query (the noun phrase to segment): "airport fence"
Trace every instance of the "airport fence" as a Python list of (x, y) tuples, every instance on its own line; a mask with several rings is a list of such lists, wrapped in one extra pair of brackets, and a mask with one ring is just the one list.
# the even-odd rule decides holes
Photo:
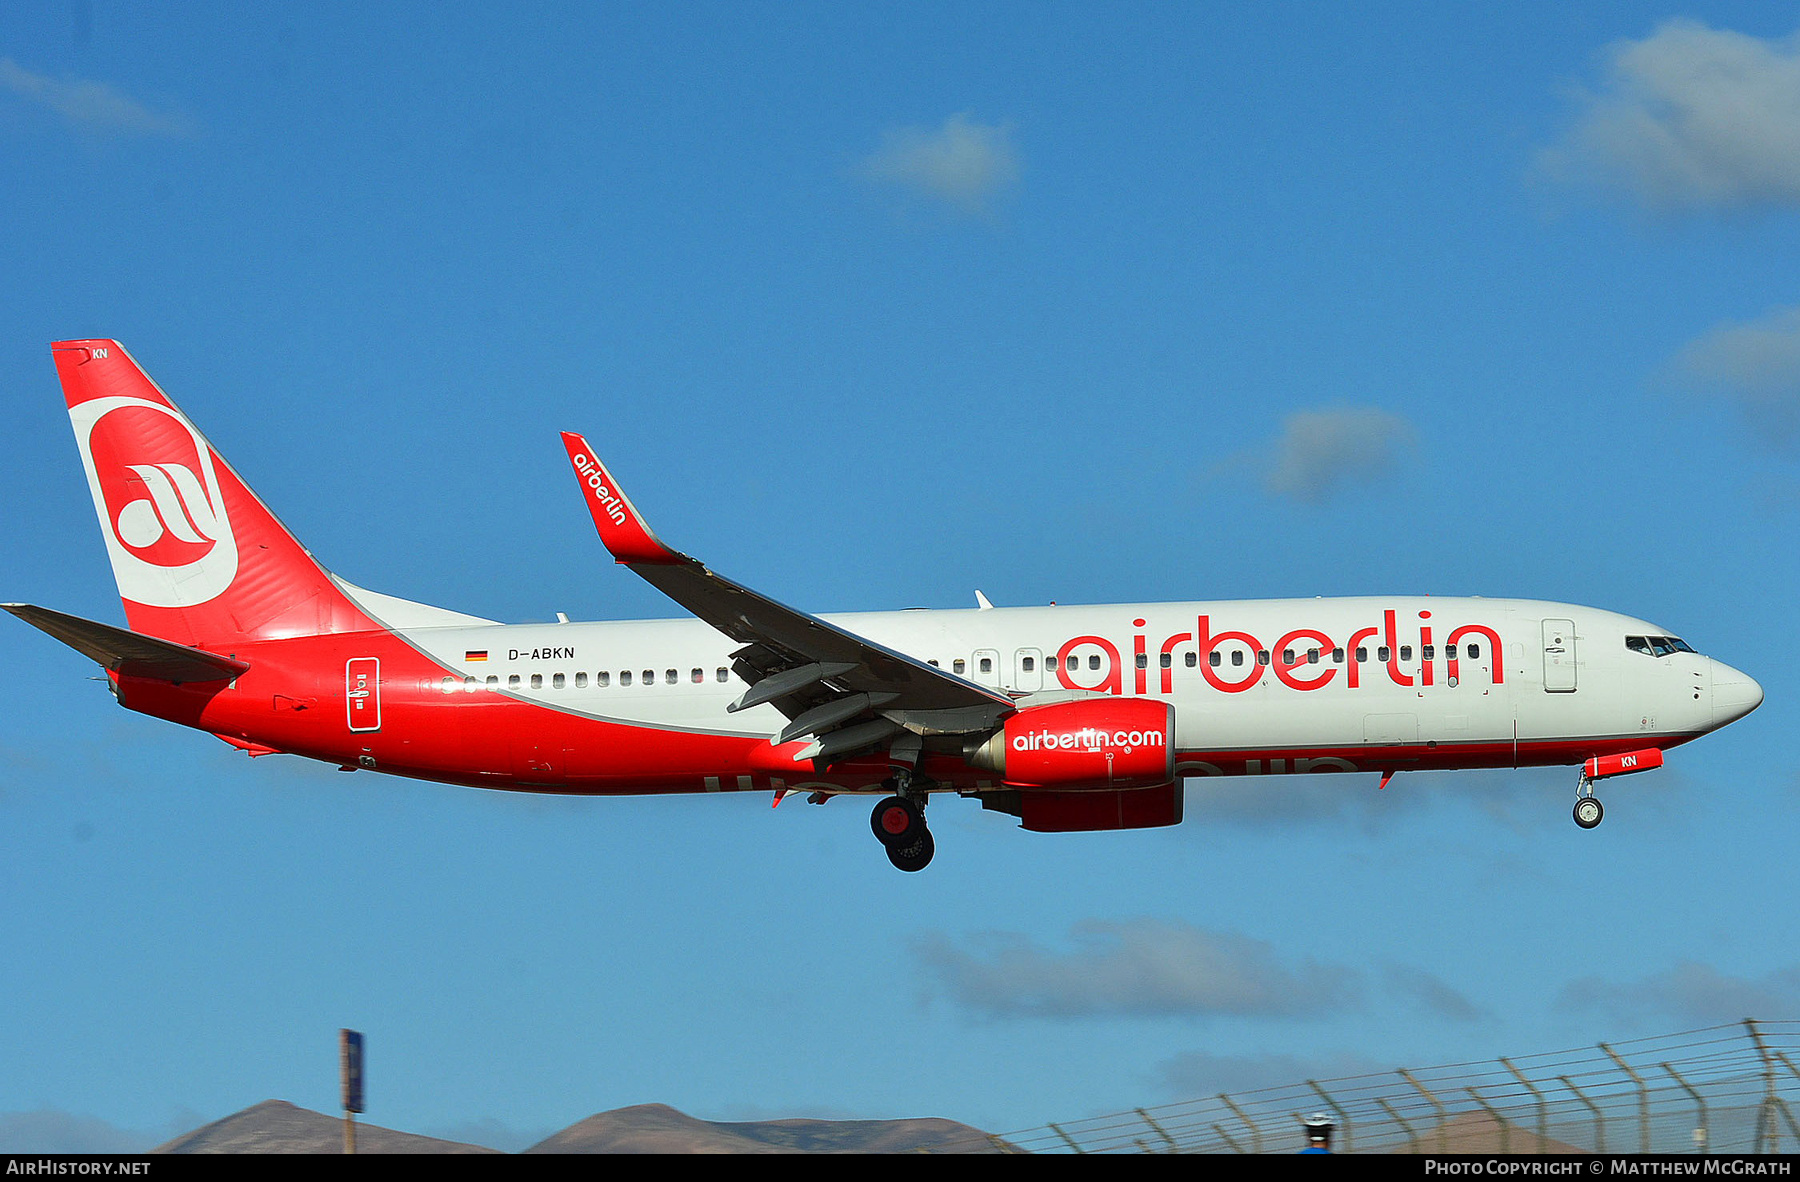
[(979, 1150), (1031, 1153), (1293, 1153), (1305, 1146), (1303, 1116), (1322, 1111), (1336, 1122), (1332, 1148), (1339, 1153), (1800, 1153), (1800, 1021), (1746, 1020), (1738, 1023), (1535, 1055), (1304, 1082), (1064, 1122), (994, 1137)]

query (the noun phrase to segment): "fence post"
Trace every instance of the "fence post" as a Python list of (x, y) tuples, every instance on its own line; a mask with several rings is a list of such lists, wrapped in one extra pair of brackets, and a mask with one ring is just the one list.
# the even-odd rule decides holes
[(1260, 1155), (1263, 1151), (1262, 1137), (1260, 1130), (1226, 1094), (1220, 1093), (1218, 1097), (1250, 1130), (1252, 1141), (1252, 1152)]
[(1150, 1115), (1144, 1108), (1140, 1107), (1135, 1110), (1142, 1120), (1167, 1143), (1169, 1147), (1168, 1152), (1172, 1153), (1179, 1152), (1179, 1145)]
[(1398, 1069), (1398, 1073), (1437, 1109), (1439, 1153), (1448, 1153), (1447, 1122), (1447, 1111), (1439, 1100), (1418, 1082), (1406, 1069)]
[(1383, 1098), (1377, 1097), (1377, 1102), (1405, 1132), (1408, 1138), (1409, 1152), (1414, 1153), (1419, 1153), (1419, 1140), (1411, 1125)]
[(1595, 1120), (1596, 1142), (1595, 1153), (1605, 1154), (1604, 1119), (1600, 1108), (1590, 1099), (1565, 1075), (1556, 1077), (1592, 1112)]
[(1499, 1130), (1499, 1154), (1510, 1155), (1510, 1143), (1508, 1125), (1498, 1110), (1479, 1094), (1472, 1085), (1464, 1089), (1494, 1120)]
[(1708, 1152), (1710, 1138), (1708, 1125), (1706, 1105), (1703, 1096), (1675, 1071), (1671, 1065), (1665, 1062), (1659, 1065), (1672, 1076), (1697, 1104), (1699, 1121), (1696, 1131), (1696, 1151), (1703, 1154)]
[(1343, 1153), (1354, 1153), (1352, 1135), (1352, 1123), (1348, 1115), (1328, 1093), (1315, 1081), (1308, 1079), (1307, 1084), (1337, 1116), (1343, 1129)]
[(1646, 1155), (1650, 1153), (1650, 1131), (1648, 1091), (1644, 1082), (1630, 1066), (1605, 1043), (1601, 1042), (1597, 1046), (1631, 1079), (1638, 1089), (1639, 1097), (1640, 1129), (1640, 1153)]
[[(1777, 1099), (1773, 1062), (1753, 1019), (1747, 1018), (1743, 1022), (1764, 1066), (1765, 1095), (1759, 1110), (1753, 1152), (1779, 1153), (1779, 1130), (1774, 1119), (1777, 1108)], [(1768, 1149), (1763, 1149), (1766, 1136)]]
[(1507, 1058), (1501, 1057), (1498, 1061), (1507, 1068), (1520, 1083), (1531, 1092), (1534, 1098), (1537, 1112), (1537, 1154), (1546, 1154), (1547, 1130), (1547, 1104), (1542, 1092)]

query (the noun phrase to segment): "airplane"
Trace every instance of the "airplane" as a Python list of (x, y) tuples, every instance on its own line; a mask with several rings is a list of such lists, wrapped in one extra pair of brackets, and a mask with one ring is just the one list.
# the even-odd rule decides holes
[(1179, 824), (1187, 778), (1304, 773), (1377, 773), (1382, 788), (1400, 771), (1580, 765), (1573, 817), (1585, 829), (1602, 821), (1595, 781), (1661, 767), (1665, 751), (1748, 715), (1764, 698), (1758, 683), (1653, 623), (1596, 608), (1530, 600), (1406, 596), (995, 608), (979, 590), (975, 608), (813, 615), (777, 603), (662, 543), (581, 434), (562, 437), (580, 491), (608, 554), (692, 614), (688, 619), (510, 625), (361, 589), (320, 566), (116, 340), (55, 342), (52, 351), (128, 626), (122, 628), (23, 603), (5, 609), (100, 663), (121, 706), (209, 733), (254, 757), (283, 752), (357, 769), (490, 789), (587, 795), (760, 791), (822, 803), (841, 795), (877, 795), (870, 826), (896, 868), (920, 871), (936, 850), (924, 811), (932, 795), (967, 796), (1039, 833), (1120, 830)]

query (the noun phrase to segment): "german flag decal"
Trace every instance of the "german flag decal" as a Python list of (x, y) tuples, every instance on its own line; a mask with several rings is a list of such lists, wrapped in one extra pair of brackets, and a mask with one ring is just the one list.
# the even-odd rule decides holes
[(470, 650), (465, 653), (465, 662), (484, 662), (488, 660), (488, 650)]

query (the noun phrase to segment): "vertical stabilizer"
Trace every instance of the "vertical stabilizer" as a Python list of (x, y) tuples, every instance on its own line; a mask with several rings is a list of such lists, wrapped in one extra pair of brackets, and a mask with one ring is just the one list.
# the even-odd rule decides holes
[(111, 565), (132, 631), (214, 651), (231, 642), (379, 628), (351, 601), (116, 341), (83, 340), (54, 343), (53, 353)]

